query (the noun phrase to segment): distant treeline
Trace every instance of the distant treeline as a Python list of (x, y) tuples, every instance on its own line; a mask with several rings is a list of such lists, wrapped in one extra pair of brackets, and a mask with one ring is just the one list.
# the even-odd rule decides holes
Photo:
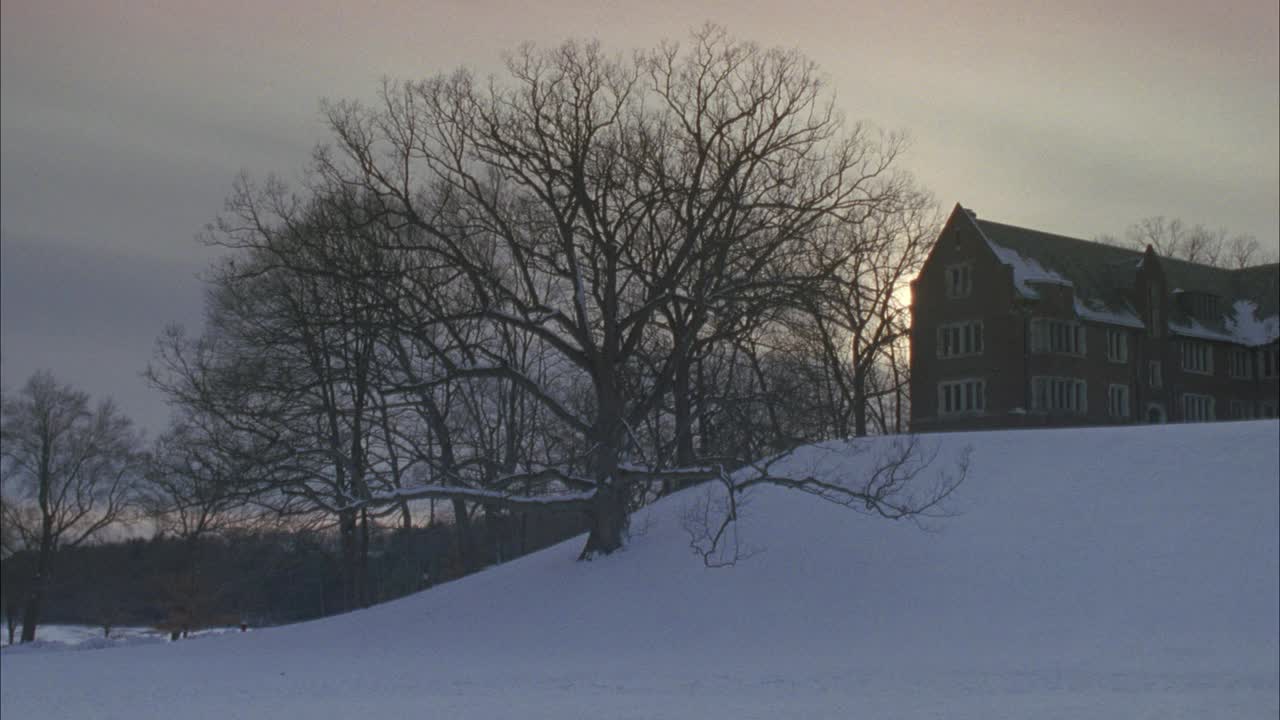
[[(334, 531), (231, 531), (190, 540), (162, 536), (60, 549), (44, 611), (44, 622), (102, 626), (106, 632), (116, 626), (152, 626), (177, 634), (205, 627), (245, 624), (256, 627), (312, 619), (344, 611), (339, 542)], [(371, 533), (368, 569), (372, 602), (385, 602), (464, 575), (453, 527), (439, 522), (429, 527), (377, 528)], [(522, 518), (476, 518), (471, 524), (479, 556), (491, 565), (525, 554), (585, 531), (585, 520), (568, 515), (541, 515)], [(22, 606), (35, 566), (34, 551), (24, 551), (0, 560), (0, 574), (7, 636), (11, 643), (21, 625)]]

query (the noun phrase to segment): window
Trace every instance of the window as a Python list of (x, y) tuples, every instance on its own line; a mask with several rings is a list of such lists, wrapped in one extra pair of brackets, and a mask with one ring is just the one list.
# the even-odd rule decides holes
[(1220, 316), (1220, 300), (1218, 296), (1212, 294), (1199, 292), (1184, 292), (1179, 299), (1183, 309), (1197, 319), (1204, 322), (1212, 322)]
[(1059, 412), (1073, 414), (1083, 414), (1087, 411), (1086, 382), (1080, 379), (1057, 377), (1032, 377), (1032, 409), (1039, 411)]
[(939, 415), (973, 414), (980, 413), (985, 409), (985, 381), (980, 379), (967, 379), (956, 381), (944, 382), (939, 384)]
[(1125, 385), (1111, 384), (1108, 388), (1108, 415), (1113, 418), (1126, 419), (1130, 418), (1129, 386)]
[(1113, 362), (1124, 363), (1128, 362), (1128, 335), (1124, 330), (1108, 329), (1106, 333), (1107, 335), (1107, 359)]
[(1213, 396), (1187, 393), (1182, 395), (1183, 421), (1188, 422), (1214, 421), (1214, 400)]
[(1148, 383), (1150, 388), (1159, 389), (1162, 385), (1161, 361), (1150, 361), (1149, 366)]
[(1045, 319), (1044, 318), (1031, 320), (1031, 347), (1033, 352), (1046, 353), (1058, 353), (1080, 355), (1086, 354), (1085, 329), (1076, 322)]
[(1252, 359), (1251, 354), (1248, 350), (1233, 348), (1229, 354), (1229, 368), (1231, 377), (1239, 379), (1252, 379)]
[(1252, 403), (1248, 401), (1234, 400), (1230, 400), (1230, 415), (1231, 419), (1254, 419)]
[(948, 266), (946, 270), (947, 284), (947, 297), (952, 298), (969, 297), (972, 289), (971, 264), (965, 263)]
[(1278, 356), (1280, 352), (1276, 347), (1258, 349), (1258, 357), (1259, 377), (1266, 379), (1276, 378), (1278, 373), (1277, 364)]
[(1267, 418), (1273, 418), (1277, 417), (1277, 409), (1275, 405), (1267, 403), (1262, 403), (1260, 410), (1260, 417)]
[(1212, 354), (1212, 347), (1205, 342), (1183, 341), (1181, 345), (1182, 369), (1189, 372), (1212, 375), (1213, 371)]
[(981, 321), (943, 325), (938, 328), (938, 358), (947, 358), (970, 355), (980, 355), (983, 351), (983, 325)]

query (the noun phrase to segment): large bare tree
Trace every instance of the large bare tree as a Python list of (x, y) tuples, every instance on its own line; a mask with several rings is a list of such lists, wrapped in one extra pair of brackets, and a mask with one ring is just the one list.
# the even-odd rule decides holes
[[(562, 478), (574, 491), (538, 502), (581, 507), (593, 521), (584, 556), (615, 551), (624, 543), (629, 505), (643, 487), (689, 471), (656, 467), (635, 440), (635, 428), (674, 391), (678, 460), (691, 461), (689, 379), (698, 348), (718, 338), (720, 331), (765, 315), (751, 310), (753, 303), (776, 304), (813, 284), (799, 258), (825, 223), (859, 223), (899, 194), (898, 175), (890, 172), (899, 143), (844, 121), (826, 93), (818, 69), (799, 53), (737, 42), (716, 26), (697, 31), (688, 46), (666, 45), (627, 61), (608, 55), (593, 43), (571, 42), (544, 52), (525, 47), (509, 59), (506, 78), (481, 82), (465, 71), (405, 85), (386, 85), (378, 106), (339, 103), (326, 106), (336, 141), (317, 158), (330, 187), (356, 188), (377, 201), (379, 221), (412, 234), (415, 252), (454, 270), (471, 303), (455, 312), (537, 340), (591, 390), (581, 413), (500, 357), (463, 353), (453, 376), (501, 378), (518, 385), (582, 440), (585, 456), (567, 464), (581, 471)], [(452, 488), (419, 488), (419, 495), (458, 496)], [(493, 500), (524, 502), (506, 494)]]
[[(504, 76), (483, 81), (464, 71), (402, 84), (386, 82), (376, 104), (325, 103), (333, 142), (319, 148), (300, 197), (275, 184), (240, 183), (209, 238), (233, 252), (214, 274), (211, 326), (200, 340), (162, 342), (162, 359), (172, 379), (160, 381), (178, 402), (211, 405), (279, 470), (264, 488), (345, 519), (375, 511), (407, 514), (406, 503), (421, 498), (449, 500), (460, 532), (477, 509), (490, 519), (547, 511), (582, 512), (591, 528), (582, 558), (616, 551), (626, 541), (629, 512), (661, 491), (692, 481), (723, 477), (757, 453), (820, 438), (822, 425), (799, 411), (784, 419), (774, 409), (784, 367), (757, 352), (787, 334), (789, 323), (839, 302), (829, 288), (866, 279), (840, 270), (888, 261), (877, 232), (914, 209), (915, 187), (896, 166), (902, 140), (842, 119), (813, 64), (799, 53), (739, 42), (709, 25), (683, 45), (669, 44), (625, 58), (608, 54), (595, 43), (569, 42), (546, 51), (525, 47), (510, 56)], [(892, 293), (877, 286), (868, 312), (887, 316), (882, 333), (860, 318), (831, 329), (831, 337), (863, 331), (872, 356), (895, 336)], [(888, 502), (868, 478), (847, 478), (846, 495), (876, 509)], [(943, 496), (927, 495), (888, 514), (928, 511)], [(873, 276), (887, 288), (912, 260), (908, 260)], [(769, 437), (733, 425), (741, 417), (767, 428)]]

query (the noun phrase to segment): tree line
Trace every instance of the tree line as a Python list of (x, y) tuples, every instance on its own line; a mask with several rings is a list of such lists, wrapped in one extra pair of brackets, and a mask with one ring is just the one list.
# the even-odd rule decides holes
[[(166, 631), (175, 640), (202, 628), (244, 626), (256, 628), (323, 617), (344, 609), (332, 532), (323, 528), (243, 527), (191, 541), (162, 534), (67, 547), (57, 550), (39, 622), (94, 626), (107, 638), (119, 627), (140, 626)], [(371, 603), (388, 601), (459, 577), (464, 571), (456, 565), (455, 534), (447, 521), (412, 527), (377, 527), (370, 544), (369, 594)], [(483, 564), (491, 564), (543, 548), (583, 531), (581, 520), (570, 516), (542, 516), (522, 527), (508, 524), (488, 525), (482, 520), (473, 528)], [(37, 554), (29, 550), (21, 550), (0, 560), (0, 611), (8, 644), (18, 641)]]
[(1273, 264), (1280, 260), (1279, 250), (1261, 245), (1255, 236), (1230, 232), (1224, 228), (1212, 229), (1200, 224), (1189, 224), (1178, 218), (1168, 218), (1161, 216), (1150, 216), (1130, 225), (1120, 237), (1107, 234), (1096, 236), (1095, 241), (1129, 248), (1141, 252), (1150, 247), (1160, 256), (1227, 269), (1236, 270), (1259, 265)]

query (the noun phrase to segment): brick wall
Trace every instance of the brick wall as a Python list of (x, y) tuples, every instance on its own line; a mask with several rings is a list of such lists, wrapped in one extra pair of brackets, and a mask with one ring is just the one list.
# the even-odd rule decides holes
[[(1185, 339), (1168, 333), (1170, 294), (1159, 259), (1149, 252), (1136, 272), (1130, 300), (1149, 330), (1079, 321), (1072, 286), (1042, 282), (1033, 286), (1040, 298), (1028, 301), (1015, 291), (1011, 268), (1000, 263), (972, 222), (958, 209), (951, 216), (912, 287), (911, 378), (912, 429), (916, 431), (1119, 424), (1149, 421), (1153, 408), (1159, 420), (1184, 421), (1182, 398), (1187, 392), (1214, 397), (1214, 417), (1220, 420), (1232, 418), (1232, 401), (1248, 402), (1248, 416), (1263, 416), (1263, 407), (1278, 406), (1279, 380), (1259, 378), (1257, 352), (1252, 350), (1253, 366), (1250, 379), (1231, 378), (1229, 355), (1235, 344), (1208, 342), (1212, 356), (1212, 373), (1204, 374), (1183, 370), (1181, 348)], [(1084, 379), (1086, 399), (1084, 412), (1037, 409), (1034, 405), (1032, 379), (1036, 377)], [(1085, 336), (1083, 354), (1032, 352), (1030, 322), (1042, 318), (1080, 325)], [(981, 320), (983, 331), (983, 352), (957, 357), (939, 357), (939, 326)], [(940, 413), (939, 388), (942, 383), (972, 378), (986, 382), (983, 409), (950, 414)], [(971, 290), (962, 297), (948, 297), (948, 272), (960, 264), (969, 267)], [(1109, 413), (1111, 385), (1128, 387), (1128, 413), (1118, 418)], [(1108, 333), (1122, 334), (1128, 355), (1122, 362), (1108, 357)], [(1150, 363), (1159, 363), (1160, 384), (1151, 384)]]

